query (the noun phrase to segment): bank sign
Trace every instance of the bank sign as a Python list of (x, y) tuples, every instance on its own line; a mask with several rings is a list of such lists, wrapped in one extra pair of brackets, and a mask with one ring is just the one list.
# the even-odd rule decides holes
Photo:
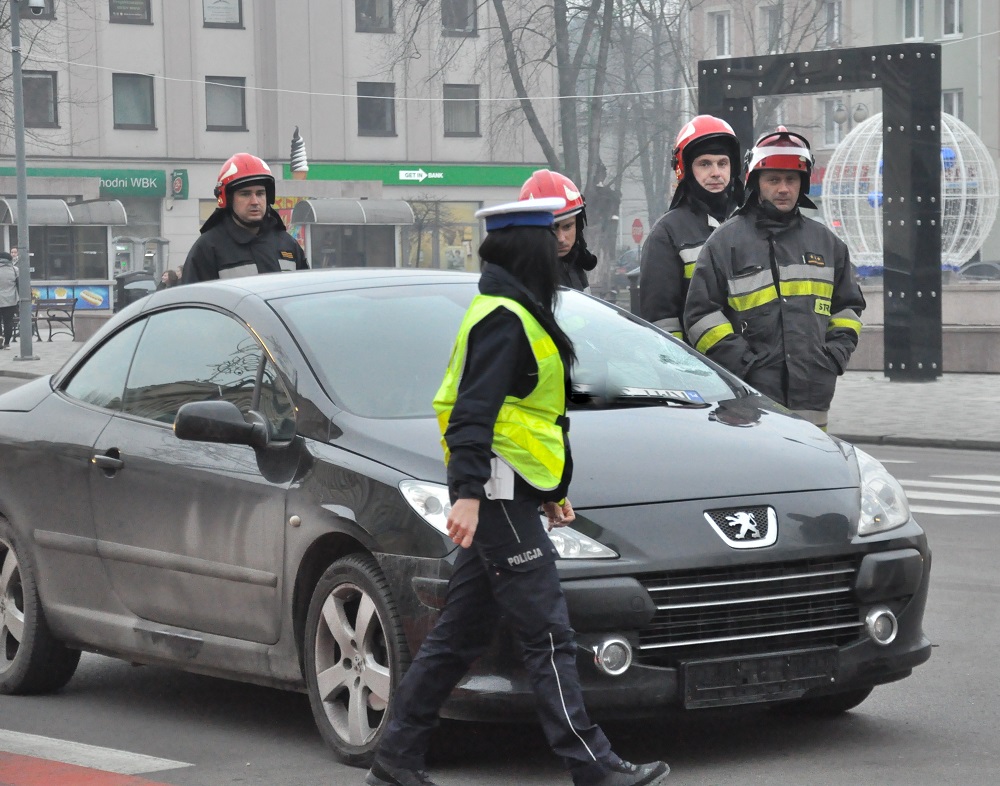
[[(545, 165), (508, 166), (480, 165), (439, 165), (420, 163), (391, 164), (310, 164), (308, 180), (368, 181), (376, 180), (387, 186), (496, 186), (520, 188), (532, 173)], [(291, 179), (290, 166), (284, 165), (284, 179)]]
[[(29, 167), (26, 172), (28, 176), (64, 178), (100, 178), (100, 196), (106, 198), (129, 197), (145, 197), (162, 198), (167, 195), (167, 173), (162, 170), (124, 169), (90, 169)], [(9, 168), (0, 168), (0, 176), (15, 176), (17, 170)]]

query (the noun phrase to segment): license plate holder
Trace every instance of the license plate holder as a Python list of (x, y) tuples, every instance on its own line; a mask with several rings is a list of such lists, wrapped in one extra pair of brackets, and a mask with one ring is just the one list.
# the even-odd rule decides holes
[(747, 656), (689, 661), (681, 663), (684, 708), (689, 709), (729, 706), (799, 698), (809, 689), (835, 684), (837, 677), (838, 656), (836, 646)]

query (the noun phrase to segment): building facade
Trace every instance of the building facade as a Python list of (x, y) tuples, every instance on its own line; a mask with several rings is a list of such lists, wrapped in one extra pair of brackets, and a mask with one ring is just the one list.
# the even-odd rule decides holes
[[(116, 275), (145, 267), (155, 274), (181, 264), (215, 202), (212, 192), (222, 163), (236, 152), (249, 151), (268, 161), (277, 178), (278, 209), (289, 222), (298, 201), (340, 197), (359, 204), (302, 211), (301, 216), (324, 225), (295, 227), (315, 266), (353, 264), (476, 267), (480, 227), (472, 215), (483, 203), (516, 199), (517, 189), (545, 157), (518, 113), (508, 75), (496, 57), (490, 6), (470, 0), (441, 0), (418, 21), (414, 15), (428, 4), (383, 0), (48, 0), (41, 16), (22, 14), (26, 142), (33, 287), (104, 292), (103, 309), (111, 308)], [(3, 248), (16, 243), (14, 136), (8, 127), (0, 140), (0, 224)], [(291, 138), (296, 127), (307, 147), (309, 168), (304, 180), (290, 171)], [(363, 210), (365, 200), (408, 201), (413, 213), (407, 221), (394, 211)], [(555, 94), (552, 69), (540, 69), (530, 87), (535, 95)], [(538, 122), (555, 135), (554, 107), (541, 103)], [(390, 243), (376, 226), (350, 223), (359, 206), (363, 221), (389, 221)]]

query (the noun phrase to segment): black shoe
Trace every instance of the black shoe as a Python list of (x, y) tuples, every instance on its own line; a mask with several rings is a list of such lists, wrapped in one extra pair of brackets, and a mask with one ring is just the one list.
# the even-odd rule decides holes
[(600, 779), (594, 782), (592, 786), (657, 786), (663, 782), (669, 773), (669, 766), (662, 761), (636, 765), (622, 760), (619, 764), (608, 767), (608, 772)]
[(373, 764), (365, 779), (365, 783), (369, 786), (436, 786), (425, 771), (391, 766), (376, 760)]

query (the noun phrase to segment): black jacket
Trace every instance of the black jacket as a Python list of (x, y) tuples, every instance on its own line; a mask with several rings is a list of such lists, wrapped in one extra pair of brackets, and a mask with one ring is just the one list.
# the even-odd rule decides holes
[(218, 209), (203, 225), (200, 236), (190, 250), (184, 265), (181, 283), (186, 283), (264, 273), (309, 269), (303, 248), (288, 234), (279, 214), (269, 207), (260, 230), (254, 235), (237, 225), (228, 211)]
[[(445, 437), (450, 453), (447, 471), (451, 498), (485, 498), (484, 485), (489, 478), (494, 428), (500, 409), (507, 395), (522, 398), (532, 391), (538, 380), (538, 368), (519, 316), (505, 308), (497, 308), (472, 328), (469, 335), (465, 364)], [(479, 284), (480, 293), (514, 299), (537, 316), (540, 307), (522, 285), (506, 271), (494, 265), (485, 265)], [(559, 500), (565, 496), (572, 474), (572, 461), (567, 438), (565, 467), (562, 482), (558, 488), (546, 494), (546, 499)], [(528, 484), (519, 476), (515, 476), (515, 499), (537, 499), (542, 493)]]
[(590, 252), (583, 237), (578, 222), (578, 234), (577, 241), (567, 254), (559, 259), (559, 283), (564, 286), (581, 291), (585, 290), (590, 285), (587, 273), (595, 268), (598, 261), (596, 256)]

